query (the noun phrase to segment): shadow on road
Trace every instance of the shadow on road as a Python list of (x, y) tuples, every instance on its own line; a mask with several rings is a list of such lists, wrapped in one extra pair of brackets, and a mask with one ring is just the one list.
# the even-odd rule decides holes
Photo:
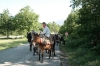
[(29, 51), (29, 45), (27, 44), (14, 48), (8, 49), (9, 50), (0, 51), (0, 66), (60, 66), (60, 53), (59, 48), (60, 47), (56, 46), (56, 57), (51, 57), (49, 60), (49, 55), (45, 53), (44, 57), (44, 61), (42, 64), (39, 60), (38, 62), (38, 55), (33, 56), (32, 54), (33, 53)]

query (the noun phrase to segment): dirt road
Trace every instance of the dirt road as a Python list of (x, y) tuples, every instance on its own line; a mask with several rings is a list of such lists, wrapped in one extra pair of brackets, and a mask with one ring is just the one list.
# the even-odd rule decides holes
[(33, 56), (32, 52), (29, 51), (29, 44), (23, 44), (23, 45), (13, 48), (1, 51), (0, 52), (0, 66), (60, 66), (60, 55), (59, 46), (56, 46), (56, 57), (51, 57), (51, 59), (48, 59), (48, 54), (45, 53), (44, 57), (44, 61), (42, 64), (39, 60), (38, 62), (38, 55)]

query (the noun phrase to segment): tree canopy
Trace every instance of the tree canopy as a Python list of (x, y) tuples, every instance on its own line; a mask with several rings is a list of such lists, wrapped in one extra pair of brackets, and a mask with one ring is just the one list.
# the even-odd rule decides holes
[(70, 13), (70, 15), (68, 17), (64, 22), (63, 26), (61, 26), (60, 33), (65, 33), (67, 31), (69, 34), (69, 38), (77, 41), (77, 44), (74, 46), (79, 46), (91, 49), (91, 50), (96, 52), (99, 53), (100, 53), (99, 51), (100, 49), (100, 17), (99, 19), (100, 15), (100, 7), (99, 9), (100, 3), (99, 5), (100, 1), (98, 0), (91, 0), (93, 1), (89, 0), (72, 0), (72, 2), (71, 7), (72, 7), (74, 11)]
[(38, 21), (39, 15), (35, 13), (34, 12), (30, 6), (27, 6), (25, 7), (21, 9), (20, 8), (20, 12), (14, 16), (13, 16), (10, 14), (8, 9), (3, 11), (3, 13), (0, 13), (0, 28), (1, 34), (7, 35), (8, 39), (9, 38), (9, 34), (14, 33), (18, 34), (19, 36), (19, 34), (23, 35), (30, 31), (34, 29), (35, 30), (39, 30), (39, 25), (40, 25)]
[[(20, 10), (16, 15), (12, 16), (7, 8), (5, 11), (4, 9), (3, 13), (0, 13), (0, 34), (8, 36), (6, 37), (9, 38), (9, 35), (26, 35), (28, 31), (29, 33), (31, 30), (35, 30), (36, 32), (40, 32), (40, 29), (43, 29), (43, 27), (41, 23), (39, 23), (38, 18), (39, 20), (39, 15), (35, 13), (33, 9), (29, 6), (26, 6), (20, 9)], [(52, 32), (58, 32), (60, 28), (60, 25), (59, 25), (54, 22), (50, 22), (47, 24), (51, 31)]]
[(50, 29), (51, 32), (58, 33), (60, 28), (60, 25), (55, 23), (56, 22), (49, 22), (47, 25)]

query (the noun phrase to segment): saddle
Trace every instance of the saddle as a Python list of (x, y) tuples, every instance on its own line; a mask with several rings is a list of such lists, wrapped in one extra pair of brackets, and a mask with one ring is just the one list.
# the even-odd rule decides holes
[(52, 37), (47, 37), (43, 35), (40, 35), (41, 40), (40, 41), (41, 44), (46, 44), (44, 45), (49, 44), (54, 44), (54, 41), (50, 38)]

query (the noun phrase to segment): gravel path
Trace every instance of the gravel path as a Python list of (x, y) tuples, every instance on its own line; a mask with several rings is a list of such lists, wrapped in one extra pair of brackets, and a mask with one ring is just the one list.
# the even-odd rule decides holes
[(60, 66), (61, 65), (60, 62), (60, 55), (59, 46), (56, 46), (56, 57), (51, 57), (51, 59), (48, 59), (48, 54), (45, 53), (44, 56), (44, 61), (42, 64), (39, 60), (38, 62), (38, 55), (33, 56), (33, 53), (29, 51), (29, 44), (23, 44), (23, 45), (13, 48), (1, 51), (0, 52), (0, 66)]

